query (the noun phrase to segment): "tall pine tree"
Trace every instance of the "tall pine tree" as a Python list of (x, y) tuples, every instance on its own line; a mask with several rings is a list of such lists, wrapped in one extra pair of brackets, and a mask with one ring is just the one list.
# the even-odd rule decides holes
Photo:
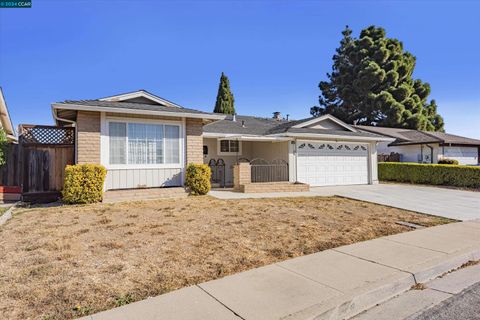
[(229, 80), (227, 76), (222, 72), (215, 105), (214, 112), (216, 113), (231, 114), (235, 114), (234, 102), (234, 98), (230, 88)]
[(412, 77), (415, 66), (416, 59), (411, 53), (404, 51), (402, 42), (396, 39), (386, 37), (385, 29), (371, 26), (361, 31), (359, 38), (352, 37), (352, 30), (348, 27), (342, 32), (343, 37), (333, 57), (333, 63), (332, 72), (327, 74), (328, 80), (320, 82), (319, 87), (322, 94), (319, 98), (320, 106), (312, 107), (310, 111), (312, 115), (317, 116), (325, 114), (331, 114), (348, 123), (415, 129), (429, 131), (443, 131), (443, 119), (437, 112), (437, 107), (435, 100), (427, 101), (430, 91), (430, 85)]

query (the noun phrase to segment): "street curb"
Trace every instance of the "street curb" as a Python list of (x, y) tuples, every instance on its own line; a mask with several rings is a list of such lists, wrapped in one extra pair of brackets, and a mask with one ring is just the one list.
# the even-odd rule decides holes
[(282, 318), (282, 320), (324, 320), (349, 319), (371, 308), (411, 289), (412, 285), (434, 279), (448, 272), (456, 269), (469, 261), (480, 259), (480, 249), (477, 249), (458, 254), (451, 254), (451, 257), (445, 261), (440, 262), (436, 265), (413, 273), (403, 271), (411, 275), (411, 281), (396, 281), (361, 293), (357, 295), (353, 294), (311, 306), (288, 316)]

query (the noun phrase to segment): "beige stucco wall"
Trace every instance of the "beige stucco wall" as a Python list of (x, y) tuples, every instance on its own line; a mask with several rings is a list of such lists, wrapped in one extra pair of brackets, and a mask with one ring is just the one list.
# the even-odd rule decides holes
[(288, 142), (285, 141), (281, 142), (255, 142), (252, 146), (252, 156), (255, 158), (262, 158), (269, 161), (280, 159), (288, 162)]
[(77, 115), (77, 123), (76, 159), (78, 164), (84, 164), (89, 163), (96, 164), (100, 164), (100, 112), (95, 112), (79, 111)]
[(281, 159), (288, 162), (288, 142), (263, 142), (241, 141), (242, 147), (242, 151), (241, 155), (219, 155), (217, 150), (218, 144), (216, 138), (203, 138), (203, 145), (208, 146), (208, 155), (204, 156), (204, 163), (208, 164), (211, 158), (217, 160), (220, 158), (225, 161), (225, 179), (227, 185), (233, 185), (233, 165), (236, 164), (238, 159), (247, 159), (250, 161), (256, 158), (262, 158), (269, 161), (277, 159)]
[(242, 154), (237, 156), (235, 155), (218, 155), (217, 148), (217, 138), (203, 138), (203, 145), (208, 146), (208, 154), (203, 157), (203, 163), (208, 164), (211, 159), (219, 160), (217, 159), (222, 158), (225, 162), (225, 169), (226, 185), (233, 185), (233, 165), (237, 163), (237, 159), (245, 158), (252, 161), (252, 142), (246, 141), (241, 141), (242, 147)]
[(325, 119), (325, 120), (313, 124), (309, 126), (306, 127), (310, 128), (319, 129), (323, 129), (338, 130), (343, 131), (346, 129), (333, 121), (329, 119)]

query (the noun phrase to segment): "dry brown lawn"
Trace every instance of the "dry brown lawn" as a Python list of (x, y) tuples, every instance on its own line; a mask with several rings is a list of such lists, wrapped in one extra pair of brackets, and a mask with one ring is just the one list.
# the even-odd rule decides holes
[(444, 219), (357, 201), (338, 198), (286, 198), (224, 201), (205, 196), (173, 200), (25, 209), (17, 210), (13, 219), (0, 228), (0, 313), (2, 319), (69, 319), (111, 308), (183, 287), (286, 259), (360, 241), (410, 230), (394, 222), (405, 221), (428, 226), (449, 222)]

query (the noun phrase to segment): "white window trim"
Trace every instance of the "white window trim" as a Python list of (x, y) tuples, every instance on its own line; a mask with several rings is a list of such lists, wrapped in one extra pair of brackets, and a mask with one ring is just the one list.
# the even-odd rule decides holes
[[(183, 121), (164, 120), (122, 117), (106, 117), (104, 113), (102, 113), (101, 118), (101, 161), (107, 170), (130, 169), (155, 169), (162, 168), (169, 169), (184, 168), (185, 158), (185, 126)], [(169, 163), (157, 164), (109, 164), (109, 122), (122, 122), (127, 124), (130, 123), (155, 124), (162, 125), (175, 125), (179, 127), (179, 163), (175, 164), (174, 163), (168, 164)], [(127, 155), (128, 153), (128, 142), (127, 144)]]
[[(234, 155), (242, 155), (242, 142), (241, 140), (233, 139), (217, 139), (217, 155), (221, 156)], [(237, 152), (221, 152), (220, 144), (222, 140), (223, 142), (224, 140), (237, 141), (238, 141), (239, 145), (239, 151)]]

